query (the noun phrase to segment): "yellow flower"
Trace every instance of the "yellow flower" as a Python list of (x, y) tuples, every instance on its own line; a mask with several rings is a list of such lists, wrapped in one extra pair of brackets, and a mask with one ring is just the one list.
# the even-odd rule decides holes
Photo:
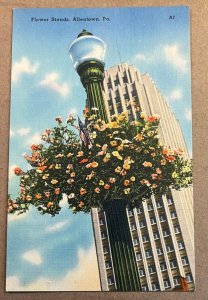
[(109, 124), (109, 128), (118, 128), (119, 127), (116, 121), (111, 122)]
[(135, 181), (135, 177), (133, 176), (129, 178), (131, 179), (130, 180), (133, 182)]
[(118, 166), (115, 170), (116, 173), (120, 173), (121, 171), (121, 167)]
[(112, 146), (117, 146), (117, 141), (111, 141), (110, 144)]
[(120, 155), (119, 155), (116, 157), (120, 160), (123, 160), (123, 157)]
[(131, 193), (130, 192), (130, 188), (126, 188), (125, 190), (124, 188), (124, 193), (127, 194)]
[(129, 170), (130, 169), (130, 165), (128, 164), (124, 164), (123, 167), (125, 170)]
[(122, 151), (123, 149), (123, 144), (120, 144), (117, 148), (118, 151)]
[(122, 122), (124, 120), (124, 116), (120, 115), (118, 117), (118, 121)]
[(95, 129), (99, 130), (100, 128), (98, 124), (94, 124), (94, 129)]
[(55, 169), (61, 169), (61, 164), (56, 164), (55, 167)]
[(68, 152), (67, 157), (69, 157), (73, 156), (73, 153), (69, 153)]
[(42, 178), (44, 179), (48, 179), (49, 175), (50, 174), (45, 174), (45, 176), (44, 174)]
[(143, 112), (141, 112), (140, 115), (141, 118), (145, 119), (147, 117), (145, 113)]
[(58, 183), (58, 180), (54, 179), (53, 180), (52, 178), (51, 183), (54, 184)]
[(99, 183), (99, 185), (103, 186), (105, 184), (104, 181), (100, 180)]
[(26, 199), (28, 201), (32, 200), (32, 198), (29, 194), (28, 196), (27, 194)]
[(42, 198), (42, 195), (39, 193), (38, 192), (35, 196), (36, 199), (38, 200)]
[(77, 157), (80, 157), (84, 155), (84, 152), (83, 151), (79, 151), (77, 155)]
[(177, 178), (178, 176), (178, 174), (174, 171), (172, 174), (172, 178)]
[(118, 157), (120, 155), (118, 151), (113, 151), (112, 154), (113, 156)]
[(145, 167), (152, 167), (152, 163), (150, 162), (145, 161), (142, 165)]
[(98, 167), (98, 163), (96, 162), (92, 162), (91, 165), (92, 168), (97, 168)]
[(137, 141), (141, 141), (143, 138), (142, 134), (140, 133), (138, 133), (136, 137)]

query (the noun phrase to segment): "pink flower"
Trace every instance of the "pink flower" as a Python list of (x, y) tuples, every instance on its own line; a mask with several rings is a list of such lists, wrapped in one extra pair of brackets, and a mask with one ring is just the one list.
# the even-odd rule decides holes
[(160, 168), (156, 168), (156, 172), (157, 174), (161, 174), (162, 172)]
[(158, 176), (158, 174), (151, 174), (151, 178), (154, 180), (156, 180)]
[(14, 170), (15, 175), (19, 176), (23, 174), (23, 171), (18, 167), (17, 166)]
[(70, 114), (67, 119), (67, 123), (71, 123), (73, 120), (73, 116)]
[(59, 124), (62, 123), (62, 119), (61, 116), (58, 116), (56, 119), (56, 120)]
[(73, 169), (73, 165), (72, 164), (68, 164), (67, 167), (67, 169), (70, 169), (68, 170)]
[(67, 180), (67, 183), (70, 184), (74, 182), (74, 179), (71, 179), (71, 178)]
[(56, 188), (54, 192), (56, 195), (60, 194), (60, 188)]

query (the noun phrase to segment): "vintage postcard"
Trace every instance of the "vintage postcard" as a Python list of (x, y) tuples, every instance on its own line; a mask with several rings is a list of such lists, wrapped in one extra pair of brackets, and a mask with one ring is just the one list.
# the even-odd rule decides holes
[(143, 291), (194, 292), (195, 282), (194, 222), (192, 183), (192, 129), (189, 8), (184, 6), (169, 7), (148, 7), (69, 9), (13, 9), (11, 96), (10, 127), (9, 177), (6, 277), (6, 291), (110, 291)]

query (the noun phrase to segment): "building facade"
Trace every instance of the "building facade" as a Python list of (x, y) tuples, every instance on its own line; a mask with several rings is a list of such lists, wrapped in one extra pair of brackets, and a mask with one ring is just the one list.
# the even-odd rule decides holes
[[(180, 191), (171, 190), (166, 196), (153, 196), (141, 204), (141, 207), (133, 210), (127, 210), (128, 217), (138, 268), (139, 275), (143, 291), (160, 291), (177, 289), (180, 285), (181, 277), (186, 278), (186, 282), (190, 291), (194, 289), (195, 268), (194, 261), (194, 230), (193, 203), (192, 188), (188, 188)], [(122, 64), (105, 71), (104, 88), (104, 95), (108, 116), (109, 117), (127, 110), (129, 118), (133, 120), (136, 116), (136, 107), (138, 107), (148, 115), (153, 114), (158, 114), (161, 116), (159, 132), (161, 142), (165, 145), (173, 147), (183, 147), (186, 157), (188, 157), (187, 149), (179, 123), (170, 109), (167, 103), (155, 85), (152, 79), (146, 74), (140, 74), (133, 65)], [(102, 291), (115, 290), (116, 284), (114, 277), (113, 264), (111, 258), (111, 253), (104, 211), (95, 207), (92, 211), (92, 218), (97, 254), (100, 275), (101, 287)]]

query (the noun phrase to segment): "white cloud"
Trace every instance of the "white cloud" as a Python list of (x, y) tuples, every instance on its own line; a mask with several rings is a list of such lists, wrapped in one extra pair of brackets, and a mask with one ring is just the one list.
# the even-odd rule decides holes
[(29, 251), (28, 251), (23, 254), (22, 257), (25, 260), (34, 265), (40, 265), (42, 263), (42, 259), (40, 254), (39, 251), (38, 251), (34, 249)]
[(16, 165), (11, 165), (9, 168), (9, 178), (10, 180), (15, 176), (14, 169), (18, 166)]
[(63, 221), (62, 221), (50, 226), (46, 227), (45, 231), (48, 232), (54, 232), (58, 231), (63, 228), (63, 227), (69, 223), (69, 221), (67, 220)]
[(36, 63), (32, 64), (30, 60), (26, 57), (22, 57), (19, 61), (14, 63), (12, 67), (12, 81), (14, 82), (18, 82), (19, 79), (22, 74), (34, 74), (36, 73), (39, 66), (39, 63)]
[(192, 119), (192, 109), (191, 108), (187, 108), (185, 111), (185, 118), (189, 121), (193, 120)]
[(167, 100), (174, 101), (182, 99), (182, 93), (180, 89), (174, 89), (176, 90), (172, 90), (170, 94), (167, 98), (169, 99)]
[(17, 130), (17, 132), (20, 136), (24, 136), (28, 134), (30, 132), (30, 128), (21, 128)]
[(60, 83), (58, 82), (59, 76), (60, 75), (56, 72), (53, 72), (46, 74), (43, 80), (41, 82), (40, 80), (40, 85), (45, 86), (58, 93), (63, 97), (67, 96), (69, 93), (69, 86), (67, 82)]
[(172, 45), (166, 45), (164, 48), (165, 58), (167, 63), (171, 64), (172, 66), (184, 73), (187, 71), (187, 61), (185, 57), (180, 53), (179, 46), (176, 44)]
[(27, 142), (25, 142), (29, 145), (36, 144), (36, 145), (41, 143), (41, 135), (38, 133), (36, 133), (33, 135), (28, 139), (27, 138)]
[(21, 220), (25, 218), (26, 218), (27, 214), (25, 213), (19, 215), (15, 214), (8, 214), (8, 222), (17, 221)]
[(141, 62), (150, 63), (154, 62), (155, 58), (157, 57), (159, 52), (154, 52), (156, 53), (153, 53), (149, 54), (151, 53), (146, 54), (142, 53), (139, 53), (134, 56), (134, 60), (137, 61)]
[(6, 283), (6, 287), (7, 291), (100, 291), (100, 284), (96, 253), (95, 252), (95, 248), (94, 243), (89, 250), (79, 249), (78, 252), (78, 263), (75, 269), (69, 270), (65, 276), (59, 280), (55, 279), (45, 278), (42, 277), (37, 279), (26, 286), (23, 286), (17, 276), (11, 276), (7, 278)]

